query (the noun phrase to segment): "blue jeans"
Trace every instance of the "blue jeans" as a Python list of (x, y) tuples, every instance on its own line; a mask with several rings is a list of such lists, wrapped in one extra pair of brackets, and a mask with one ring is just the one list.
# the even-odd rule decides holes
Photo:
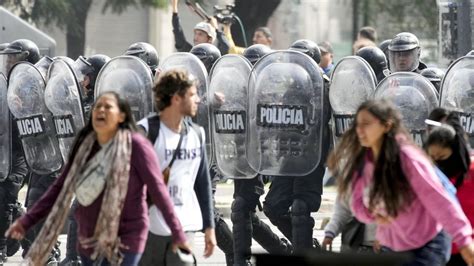
[[(405, 253), (411, 256), (411, 259), (404, 263), (403, 266), (438, 266), (445, 265), (449, 257), (451, 250), (451, 239), (443, 230), (430, 241), (423, 246), (417, 249), (412, 250), (402, 253)], [(388, 248), (383, 246), (382, 251), (387, 252), (393, 252)]]
[[(121, 266), (134, 266), (138, 265), (142, 255), (142, 253), (130, 253), (124, 252), (123, 255), (124, 257)], [(107, 266), (111, 264), (106, 260), (99, 264), (99, 262), (91, 260), (90, 258), (83, 255), (80, 255), (82, 263), (83, 266), (99, 266), (97, 265), (103, 266)]]

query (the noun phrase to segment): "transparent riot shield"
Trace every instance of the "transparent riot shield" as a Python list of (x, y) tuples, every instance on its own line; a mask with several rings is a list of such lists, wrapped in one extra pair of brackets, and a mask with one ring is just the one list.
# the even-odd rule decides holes
[(71, 150), (77, 133), (84, 127), (85, 123), (82, 103), (81, 90), (78, 82), (70, 66), (64, 60), (56, 60), (51, 65), (49, 72), (49, 80), (44, 92), (45, 96), (45, 103), (50, 112), (53, 114), (53, 119), (62, 157), (64, 161), (66, 161)]
[(474, 125), (473, 121), (474, 109), (474, 56), (467, 56), (460, 58), (451, 64), (442, 82), (440, 100), (440, 106), (452, 111), (459, 112), (461, 124), (469, 137), (471, 147), (474, 147)]
[(15, 65), (10, 72), (7, 98), (9, 108), (15, 119), (14, 123), (18, 129), (26, 159), (28, 165), (32, 171), (40, 175), (49, 174), (59, 170), (62, 165), (62, 159), (58, 142), (55, 132), (52, 115), (46, 107), (44, 100), (44, 95), (45, 83), (38, 69), (30, 63), (24, 62)]
[(108, 91), (113, 91), (124, 97), (129, 103), (136, 121), (138, 121), (153, 112), (152, 84), (153, 85), (151, 72), (148, 66), (139, 58), (132, 56), (120, 56), (112, 59), (106, 63), (99, 73), (96, 82), (94, 95), (96, 100), (99, 95), (100, 95)]
[(0, 73), (0, 122), (2, 125), (0, 128), (0, 183), (8, 177), (10, 171), (11, 161), (11, 124), (10, 113), (8, 108), (7, 97), (7, 83), (6, 79), (4, 75)]
[(249, 80), (249, 102), (248, 127), (246, 145), (248, 162), (253, 169), (262, 175), (287, 176), (302, 176), (310, 173), (319, 165), (321, 156), (322, 134), (324, 118), (324, 93), (322, 77), (318, 66), (311, 58), (299, 52), (293, 51), (277, 51), (264, 56), (253, 68)]
[(209, 93), (208, 94), (210, 112), (212, 139), (212, 148), (215, 160), (219, 169), (226, 177), (233, 178), (251, 178), (255, 177), (257, 173), (251, 168), (247, 161), (245, 147), (246, 137), (248, 101), (248, 80), (251, 69), (250, 63), (243, 57), (236, 55), (225, 55), (216, 61), (210, 73)]
[(202, 62), (194, 54), (184, 52), (174, 53), (162, 60), (159, 67), (160, 71), (164, 72), (171, 69), (185, 69), (189, 74), (193, 75), (197, 82), (196, 86), (197, 88), (198, 94), (201, 100), (198, 107), (198, 111), (196, 117), (193, 118), (193, 121), (204, 128), (206, 136), (206, 151), (209, 156), (209, 163), (213, 162), (211, 147), (212, 135), (210, 134), (208, 101), (207, 97), (208, 85), (208, 74), (206, 69)]
[(404, 125), (410, 132), (416, 144), (420, 146), (422, 145), (422, 138), (426, 128), (425, 119), (427, 119), (431, 111), (439, 105), (439, 101), (436, 90), (429, 80), (416, 73), (408, 72), (398, 72), (390, 75), (380, 82), (380, 83), (376, 89), (374, 96), (375, 99), (379, 99), (383, 98), (392, 101), (399, 109), (402, 115), (402, 120)]
[(375, 74), (369, 64), (363, 59), (357, 56), (349, 56), (341, 59), (332, 71), (330, 88), (329, 91), (329, 98), (333, 113), (333, 131), (334, 139), (336, 140), (351, 126), (358, 108), (362, 103), (372, 98), (376, 87), (377, 81)]
[(53, 61), (53, 59), (47, 56), (43, 56), (35, 65), (35, 66), (41, 74), (43, 78), (46, 82), (47, 84), (48, 78), (48, 70), (50, 66)]

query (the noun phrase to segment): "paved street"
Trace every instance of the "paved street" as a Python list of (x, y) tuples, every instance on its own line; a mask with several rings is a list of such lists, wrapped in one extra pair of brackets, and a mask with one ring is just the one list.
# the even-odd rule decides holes
[[(316, 221), (313, 236), (321, 242), (324, 236), (324, 232), (321, 228), (321, 225), (325, 217), (330, 217), (332, 208), (336, 195), (334, 188), (325, 189), (325, 191), (320, 211), (312, 214)], [(195, 251), (198, 262), (198, 265), (225, 265), (225, 257), (223, 252), (217, 248), (215, 250), (214, 255), (207, 259), (202, 256), (204, 247), (204, 234), (198, 233), (195, 239)], [(230, 215), (230, 205), (232, 201), (233, 184), (219, 184), (216, 196), (217, 205), (221, 209), (227, 223), (232, 227), (229, 215)], [(9, 261), (4, 265), (18, 265), (22, 262), (21, 254), (21, 250), (14, 256), (9, 258)], [(66, 235), (61, 235), (59, 238), (61, 245), (62, 258), (64, 257), (66, 245)], [(265, 251), (259, 244), (254, 241), (252, 247), (252, 253), (264, 253)], [(282, 237), (282, 235), (266, 218), (263, 213), (259, 212), (258, 214), (276, 233)], [(340, 238), (336, 238), (333, 244), (333, 250), (340, 250)], [(20, 195), (24, 198), (24, 192)]]

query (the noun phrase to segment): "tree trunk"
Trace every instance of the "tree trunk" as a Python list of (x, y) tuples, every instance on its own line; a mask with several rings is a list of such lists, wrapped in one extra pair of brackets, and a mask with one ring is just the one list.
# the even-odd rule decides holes
[(353, 40), (354, 42), (357, 38), (357, 36), (359, 29), (359, 16), (358, 18), (359, 10), (359, 0), (353, 0), (353, 21), (352, 30)]
[[(266, 26), (268, 20), (281, 2), (281, 0), (235, 0), (235, 7), (234, 11), (236, 15), (240, 18), (244, 26), (248, 45), (252, 45), (252, 39), (255, 29), (262, 26)], [(233, 39), (238, 46), (245, 46), (243, 37), (242, 32), (238, 23), (235, 23), (232, 28), (232, 33)]]
[(72, 0), (71, 2), (70, 19), (67, 25), (66, 30), (67, 56), (74, 59), (84, 54), (85, 47), (86, 33), (85, 31), (86, 27), (87, 15), (92, 2), (92, 0)]

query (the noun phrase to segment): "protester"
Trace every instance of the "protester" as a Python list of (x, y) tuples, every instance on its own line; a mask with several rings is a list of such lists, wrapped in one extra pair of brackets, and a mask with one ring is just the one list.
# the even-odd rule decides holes
[(450, 197), (449, 193), (444, 188), (435, 172), (434, 167), (425, 154), (409, 140), (409, 135), (401, 123), (401, 115), (393, 104), (385, 100), (367, 101), (358, 108), (353, 126), (345, 133), (329, 160), (329, 168), (339, 179), (339, 193), (344, 196), (351, 188), (352, 194), (351, 207), (357, 219), (365, 223), (377, 223), (376, 238), (382, 246), (382, 251), (393, 252), (408, 252), (414, 257), (403, 265), (445, 265), (449, 249), (448, 238), (444, 230), (453, 238), (453, 242), (459, 246), (461, 255), (467, 263), (474, 263), (474, 245), (472, 241), (472, 228), (462, 210)]
[[(268, 27), (258, 27), (254, 32), (253, 38), (252, 40), (254, 45), (257, 44), (261, 44), (271, 48), (273, 41), (272, 33)], [(229, 43), (229, 49), (228, 53), (231, 54), (243, 54), (246, 48), (237, 46), (234, 43), (231, 31), (231, 24), (224, 24), (223, 27), (223, 31)]]
[(208, 43), (213, 44), (217, 40), (216, 46), (218, 47), (222, 55), (227, 54), (229, 47), (227, 40), (222, 32), (218, 28), (217, 21), (213, 16), (210, 21), (202, 21), (195, 25), (194, 30), (193, 45), (187, 41), (180, 23), (180, 20), (178, 14), (178, 0), (172, 0), (172, 7), (173, 15), (172, 20), (174, 39), (175, 37), (175, 48), (180, 52), (189, 52), (193, 46), (203, 43)]
[[(160, 114), (140, 120), (139, 124), (147, 133), (148, 137), (154, 144), (155, 151), (160, 161), (160, 166), (164, 169), (164, 174), (172, 200), (174, 204), (174, 209), (191, 243), (194, 238), (195, 232), (204, 230), (205, 245), (204, 256), (208, 257), (212, 255), (216, 242), (214, 228), (214, 222), (212, 200), (211, 184), (205, 147), (205, 136), (203, 128), (185, 119), (196, 115), (200, 100), (198, 95), (194, 78), (182, 70), (178, 69), (162, 73), (158, 81), (153, 88), (155, 99), (155, 104)], [(175, 255), (170, 253), (168, 248), (172, 241), (170, 236), (171, 232), (164, 220), (162, 211), (152, 205), (149, 211), (151, 224), (145, 251), (140, 265), (186, 265)]]
[(107, 92), (98, 98), (94, 105), (91, 118), (85, 128), (79, 133), (67, 164), (63, 172), (46, 193), (29, 211), (12, 225), (7, 232), (7, 236), (17, 239), (24, 237), (26, 231), (43, 218), (48, 216), (42, 229), (26, 257), (31, 265), (44, 265), (49, 253), (64, 225), (72, 198), (76, 196), (79, 203), (76, 213), (80, 243), (79, 251), (83, 265), (92, 265), (103, 260), (113, 265), (137, 265), (144, 249), (148, 225), (147, 205), (145, 201), (146, 188), (150, 192), (153, 202), (159, 207), (172, 231), (174, 247), (190, 250), (180, 224), (176, 217), (152, 147), (146, 138), (135, 132), (135, 123), (128, 103), (115, 93)]
[[(460, 123), (459, 117), (456, 113), (450, 112), (439, 107), (430, 114), (430, 118), (434, 119), (438, 124), (430, 128), (425, 144), (425, 149), (435, 163), (451, 181), (455, 186), (457, 190), (456, 195), (462, 208), (472, 225), (474, 221), (474, 199), (472, 196), (474, 192), (474, 165), (470, 158), (468, 145), (465, 137), (465, 133)], [(451, 257), (447, 265), (466, 265), (460, 253), (457, 245), (453, 242)]]

